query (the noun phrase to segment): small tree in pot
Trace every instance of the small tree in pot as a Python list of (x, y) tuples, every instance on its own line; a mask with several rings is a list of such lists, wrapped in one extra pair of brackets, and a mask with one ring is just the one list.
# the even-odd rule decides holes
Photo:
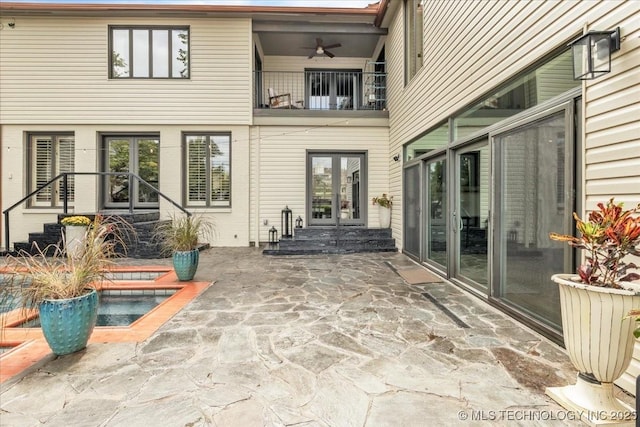
[(640, 204), (629, 210), (623, 210), (623, 203), (615, 204), (613, 197), (606, 204), (598, 203), (598, 209), (590, 213), (586, 222), (574, 214), (579, 237), (550, 233), (550, 239), (566, 242), (573, 247), (585, 251), (584, 263), (578, 268), (577, 275), (557, 274), (551, 278), (560, 286), (560, 291), (564, 342), (572, 362), (579, 372), (576, 384), (564, 387), (548, 388), (547, 393), (566, 408), (583, 412), (590, 422), (598, 421), (590, 418), (604, 414), (614, 417), (618, 414), (626, 414), (629, 419), (633, 416), (632, 411), (613, 396), (613, 383), (627, 368), (632, 357), (634, 338), (632, 333), (634, 328), (633, 319), (626, 314), (640, 308), (640, 285), (630, 282), (640, 279), (639, 275), (628, 270), (637, 266), (630, 261), (630, 257), (640, 255)]
[(170, 221), (161, 225), (157, 229), (157, 236), (165, 254), (172, 256), (174, 269), (180, 281), (187, 281), (192, 280), (196, 273), (199, 262), (199, 253), (198, 246), (200, 237), (204, 238), (213, 237), (215, 230), (212, 222), (200, 216), (189, 215), (183, 216), (172, 215)]

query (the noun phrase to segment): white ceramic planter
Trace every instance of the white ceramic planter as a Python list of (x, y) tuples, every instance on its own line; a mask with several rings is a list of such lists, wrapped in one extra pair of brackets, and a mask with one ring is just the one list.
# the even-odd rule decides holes
[(587, 285), (571, 280), (575, 275), (560, 274), (552, 276), (552, 280), (559, 284), (564, 342), (571, 361), (579, 372), (576, 384), (563, 387), (547, 388), (546, 393), (567, 409), (572, 410), (581, 415), (584, 421), (592, 425), (607, 424), (620, 420), (621, 424), (634, 423), (633, 410), (615, 398), (613, 382), (626, 370), (631, 360), (635, 338), (632, 333), (635, 326), (635, 320), (625, 317), (631, 309), (640, 307), (640, 296), (631, 290), (605, 288)]
[(65, 249), (68, 256), (74, 259), (78, 259), (82, 256), (86, 242), (86, 235), (88, 227), (84, 226), (71, 226), (67, 225), (65, 228)]
[(387, 207), (385, 207), (378, 205), (379, 222), (380, 228), (388, 228), (390, 227), (391, 213), (391, 209)]

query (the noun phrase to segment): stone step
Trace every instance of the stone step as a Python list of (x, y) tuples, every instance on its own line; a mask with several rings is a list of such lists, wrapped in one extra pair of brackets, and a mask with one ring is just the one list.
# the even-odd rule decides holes
[(375, 248), (367, 247), (369, 248), (346, 247), (309, 247), (290, 249), (281, 249), (277, 244), (273, 246), (267, 246), (263, 251), (263, 255), (302, 255), (325, 254), (342, 254), (355, 253), (378, 252), (397, 252), (397, 248)]
[[(106, 212), (102, 213), (105, 217), (114, 216), (117, 220), (130, 224), (123, 227), (123, 239), (127, 246), (126, 252), (122, 246), (116, 248), (116, 252), (128, 257), (145, 259), (166, 257), (157, 238), (156, 227), (170, 222), (170, 220), (160, 220), (160, 212), (148, 212), (120, 213)], [(23, 250), (31, 254), (37, 254), (34, 243), (43, 251), (48, 245), (61, 245), (63, 226), (59, 223), (48, 223), (43, 225), (43, 232), (29, 233), (29, 242), (15, 242), (13, 251), (4, 251), (15, 255), (18, 251)], [(86, 216), (93, 220), (96, 214), (88, 214), (76, 213), (72, 214), (58, 214), (58, 221), (61, 221), (64, 217), (80, 215)], [(53, 250), (47, 250), (46, 255), (53, 255)], [(208, 247), (208, 244), (203, 244), (202, 247)]]
[(329, 253), (336, 254), (366, 252), (395, 252), (397, 249), (390, 229), (355, 227), (310, 227), (294, 230), (294, 238), (282, 238), (278, 245), (268, 245), (262, 253), (268, 255), (324, 254)]

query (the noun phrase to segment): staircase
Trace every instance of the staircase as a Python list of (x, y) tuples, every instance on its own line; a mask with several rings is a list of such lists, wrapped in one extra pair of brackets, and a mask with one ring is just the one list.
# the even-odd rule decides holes
[[(102, 213), (106, 216), (117, 216), (119, 220), (128, 223), (131, 228), (125, 235), (123, 239), (127, 245), (126, 256), (130, 258), (146, 259), (163, 258), (166, 256), (161, 253), (161, 248), (159, 242), (154, 239), (154, 231), (157, 226), (169, 220), (160, 220), (160, 212), (152, 212), (126, 213), (111, 214), (113, 213)], [(29, 233), (29, 237), (28, 242), (18, 242), (14, 243), (14, 254), (21, 250), (31, 253), (37, 252), (34, 243), (42, 250), (51, 245), (61, 245), (62, 241), (62, 230), (63, 226), (60, 223), (61, 219), (67, 216), (78, 215), (83, 215), (93, 219), (96, 214), (58, 214), (58, 223), (52, 223), (44, 224), (43, 232)], [(124, 255), (125, 251), (121, 247), (119, 252)], [(52, 251), (48, 251), (47, 255), (52, 255)]]
[(320, 254), (339, 254), (365, 252), (396, 252), (395, 240), (392, 236), (391, 229), (387, 228), (371, 228), (347, 226), (311, 227), (294, 229), (294, 238), (282, 238), (278, 244), (269, 244), (262, 252), (266, 255), (297, 255)]

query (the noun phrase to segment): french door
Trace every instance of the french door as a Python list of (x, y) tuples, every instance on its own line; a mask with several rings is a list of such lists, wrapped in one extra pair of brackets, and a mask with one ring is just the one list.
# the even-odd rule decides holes
[(157, 189), (159, 184), (159, 138), (155, 136), (106, 136), (104, 140), (104, 171), (109, 172), (122, 172), (124, 175), (109, 175), (103, 180), (104, 202), (104, 208), (121, 208), (128, 207), (131, 201), (134, 208), (144, 208), (151, 209), (158, 208), (158, 194), (146, 185), (142, 184), (136, 179), (130, 180), (126, 173), (133, 172)]
[(306, 222), (310, 225), (364, 225), (366, 214), (366, 180), (365, 153), (309, 153), (307, 161), (307, 211), (309, 216)]

